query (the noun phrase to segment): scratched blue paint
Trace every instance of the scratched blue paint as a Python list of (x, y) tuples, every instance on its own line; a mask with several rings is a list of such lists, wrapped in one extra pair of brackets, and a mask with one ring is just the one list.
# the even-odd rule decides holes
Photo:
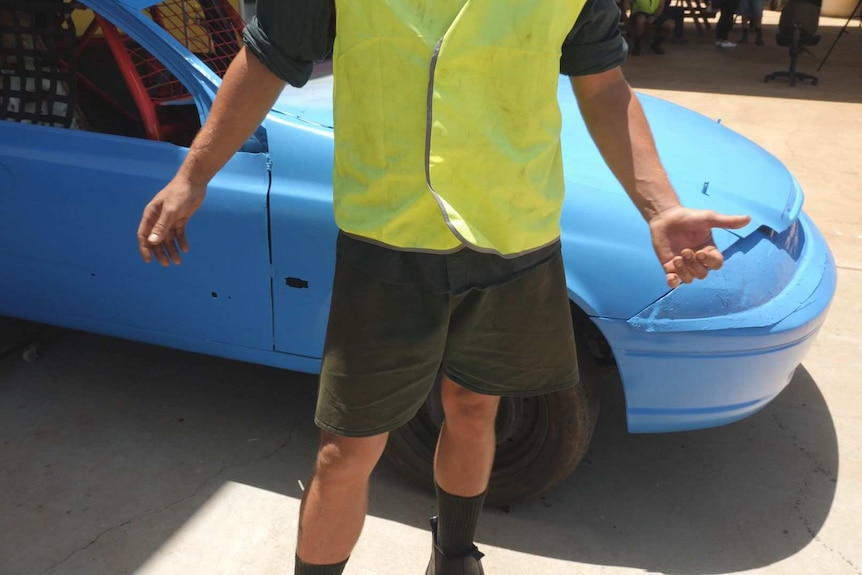
[[(301, 90), (286, 89), (258, 131), (213, 181), (205, 204), (188, 226), (192, 247), (182, 266), (167, 269), (139, 262), (134, 235), (143, 206), (177, 169), (188, 149), (169, 144), (101, 134), (0, 122), (0, 313), (201, 353), (313, 373), (319, 368), (331, 292), (336, 231), (332, 215), (332, 78), (324, 75)], [(572, 302), (589, 314), (611, 345), (623, 381), (630, 432), (658, 432), (727, 424), (761, 409), (785, 387), (825, 318), (835, 290), (835, 265), (822, 234), (802, 211), (803, 194), (797, 181), (774, 156), (716, 121), (652, 97), (642, 96), (660, 155), (683, 202), (688, 206), (751, 215), (753, 223), (739, 231), (715, 230), (715, 242), (728, 258), (724, 269), (702, 282), (669, 291), (652, 249), (648, 229), (591, 142), (566, 79), (560, 81), (567, 194), (561, 224), (568, 287)], [(220, 80), (193, 55), (141, 13), (149, 0), (84, 0), (153, 53), (187, 86), (204, 121)]]

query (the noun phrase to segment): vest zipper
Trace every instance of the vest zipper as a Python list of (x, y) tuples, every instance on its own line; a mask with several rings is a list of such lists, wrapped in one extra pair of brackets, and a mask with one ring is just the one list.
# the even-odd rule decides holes
[(431, 138), (431, 134), (433, 115), (433, 101), (435, 73), (439, 55), (445, 36), (439, 39), (435, 45), (432, 55), (429, 68), (429, 76), (426, 107), (426, 130), (425, 153), (425, 166), (426, 184), (436, 201), (446, 224), (449, 229), (462, 245), (478, 251), (487, 251), (491, 253), (496, 253), (495, 250), (486, 250), (473, 245), (464, 238), (452, 223), (443, 201), (439, 194), (435, 191), (431, 182), (430, 171)]
[(431, 183), (430, 168), (431, 140), (431, 134), (433, 115), (433, 102), (435, 71), (439, 55), (445, 36), (439, 39), (435, 45), (432, 55), (429, 68), (429, 76), (426, 107), (425, 167), (426, 185), (436, 201), (446, 224), (449, 229), (463, 246), (478, 252), (499, 255), (505, 259), (511, 259), (545, 247), (557, 241), (558, 238), (540, 247), (512, 254), (503, 255), (493, 248), (484, 248), (467, 241), (452, 223), (447, 212), (444, 202)]

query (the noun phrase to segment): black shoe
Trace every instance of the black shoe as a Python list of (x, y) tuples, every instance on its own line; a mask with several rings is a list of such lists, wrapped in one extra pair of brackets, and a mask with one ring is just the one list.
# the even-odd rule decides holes
[(661, 55), (665, 54), (665, 52), (661, 46), (661, 40), (655, 40), (651, 45), (651, 49), (653, 53)]
[(760, 29), (756, 29), (755, 31), (756, 35), (755, 44), (758, 46), (763, 46), (764, 44), (763, 38), (762, 35), (762, 30)]
[(468, 554), (460, 557), (447, 557), (437, 544), (437, 517), (431, 517), (432, 541), (432, 555), (426, 571), (426, 575), (485, 575), (480, 561), (484, 555), (474, 546)]

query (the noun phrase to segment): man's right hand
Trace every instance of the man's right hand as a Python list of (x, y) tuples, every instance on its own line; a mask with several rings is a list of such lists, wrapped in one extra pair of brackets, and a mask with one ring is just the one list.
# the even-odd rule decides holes
[(139, 251), (144, 261), (149, 263), (153, 256), (162, 266), (169, 266), (172, 261), (176, 266), (181, 263), (180, 251), (188, 253), (189, 247), (186, 231), (186, 226), (190, 218), (203, 202), (206, 191), (206, 185), (198, 185), (178, 176), (159, 192), (145, 208), (137, 233)]
[(140, 254), (146, 263), (154, 258), (164, 266), (181, 263), (180, 251), (187, 252), (189, 248), (186, 232), (187, 221), (201, 205), (206, 193), (206, 185), (227, 163), (243, 145), (262, 121), (285, 86), (285, 82), (273, 73), (244, 46), (231, 63), (224, 77), (206, 121), (196, 136), (182, 165), (173, 180), (155, 196), (145, 209), (137, 234)]

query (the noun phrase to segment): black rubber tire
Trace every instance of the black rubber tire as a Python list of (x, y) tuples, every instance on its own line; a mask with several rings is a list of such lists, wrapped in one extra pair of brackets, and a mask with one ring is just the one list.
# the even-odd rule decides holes
[[(543, 495), (565, 480), (578, 465), (588, 449), (599, 412), (599, 397), (597, 367), (583, 337), (577, 337), (581, 383), (573, 388), (541, 396), (525, 398), (503, 397), (497, 419), (497, 450), (485, 506), (506, 506)], [(386, 451), (387, 458), (410, 480), (421, 487), (433, 490), (433, 457), (443, 415), (438, 384), (413, 420), (391, 433)]]

